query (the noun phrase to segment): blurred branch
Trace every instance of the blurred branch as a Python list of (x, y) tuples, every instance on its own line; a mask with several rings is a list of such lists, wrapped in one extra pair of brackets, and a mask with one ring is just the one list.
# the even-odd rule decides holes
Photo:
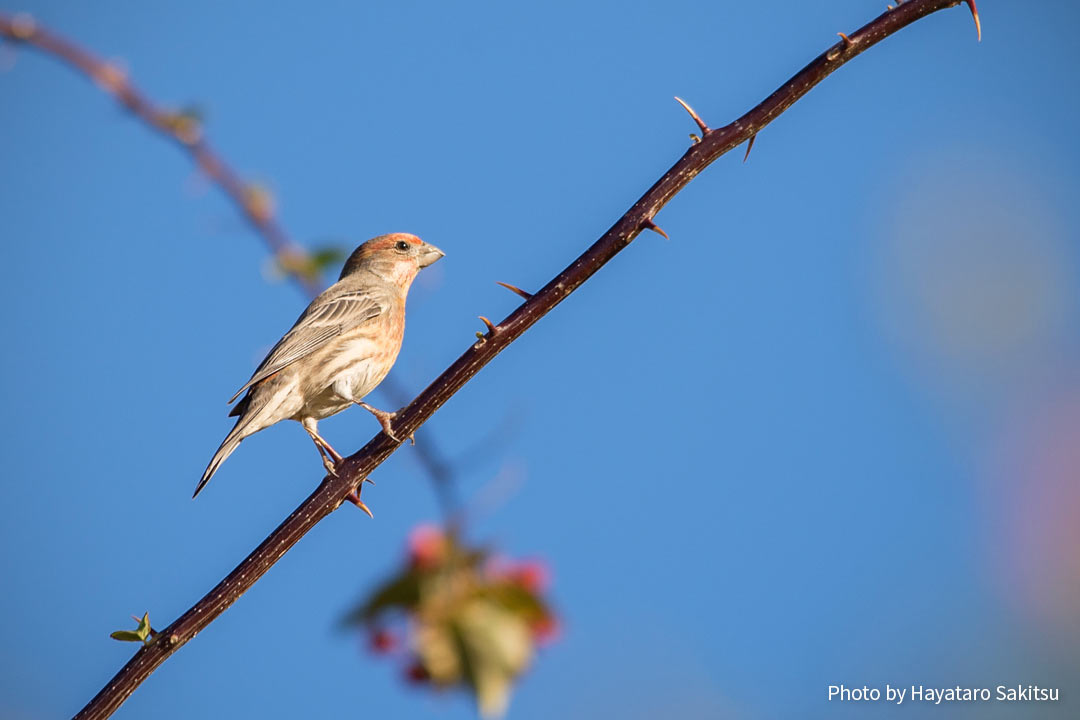
[[(657, 212), (696, 176), (720, 156), (748, 140), (836, 69), (881, 40), (931, 13), (958, 5), (963, 0), (906, 0), (826, 50), (763, 101), (734, 122), (714, 130), (693, 113), (702, 134), (683, 156), (598, 240), (564, 270), (475, 343), (399, 414), (394, 425), (403, 438), (416, 430), (486, 364), (593, 275), (645, 229), (658, 229), (653, 220)], [(231, 573), (196, 604), (139, 651), (76, 717), (83, 718), (107, 718), (158, 666), (216, 618), (259, 579), (298, 540), (344, 501), (380, 463), (384, 462), (400, 445), (382, 432), (340, 465), (337, 476), (324, 478), (319, 487)], [(5, 34), (12, 34), (11, 20), (6, 20)], [(43, 42), (32, 27), (29, 36)], [(966, 1), (975, 15), (975, 0)], [(16, 32), (15, 39), (29, 41)]]
[[(432, 436), (425, 432), (412, 448), (416, 457), (432, 482), (441, 512), (448, 526), (454, 527), (459, 524), (459, 515), (460, 501), (454, 481), (455, 463), (446, 459), (445, 455), (439, 450)], [(394, 407), (403, 407), (409, 400), (409, 394), (392, 373), (383, 380), (378, 388)]]
[(12, 41), (32, 46), (64, 61), (90, 78), (104, 91), (114, 97), (118, 103), (150, 127), (172, 141), (192, 158), (195, 163), (230, 199), (271, 249), (279, 265), (312, 297), (320, 291), (318, 277), (307, 270), (312, 266), (309, 252), (291, 241), (276, 219), (272, 200), (267, 192), (255, 184), (246, 182), (212, 147), (205, 138), (201, 122), (196, 114), (179, 110), (165, 110), (153, 103), (131, 83), (124, 70), (39, 25), (30, 15), (22, 14), (11, 16), (0, 12), (0, 36)]

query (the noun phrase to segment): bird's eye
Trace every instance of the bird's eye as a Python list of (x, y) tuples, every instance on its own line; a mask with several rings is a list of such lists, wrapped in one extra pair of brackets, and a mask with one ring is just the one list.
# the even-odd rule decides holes
[(397, 242), (395, 246), (397, 250), (402, 251), (408, 251), (411, 245), (406, 241), (401, 240)]

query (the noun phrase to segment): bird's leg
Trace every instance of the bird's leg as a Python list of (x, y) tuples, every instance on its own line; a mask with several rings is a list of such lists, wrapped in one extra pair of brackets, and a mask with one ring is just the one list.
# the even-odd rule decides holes
[[(380, 424), (384, 433), (396, 442), (403, 442), (394, 433), (392, 428), (391, 421), (396, 417), (397, 413), (380, 410), (362, 401), (356, 401), (357, 404), (367, 410), (374, 415)], [(413, 433), (406, 437), (415, 445), (415, 439)]]
[(330, 475), (336, 476), (336, 465), (342, 461), (343, 457), (324, 439), (317, 433), (317, 421), (312, 418), (306, 418), (302, 421), (302, 425), (313, 441), (318, 451), (323, 462), (324, 466)]
[[(317, 433), (317, 421), (312, 418), (306, 418), (302, 420), (302, 425), (312, 439), (323, 461), (324, 466), (330, 475), (337, 476), (336, 468), (337, 464), (343, 461), (343, 457), (323, 438)], [(361, 500), (358, 488), (350, 493), (346, 498), (373, 519), (373, 514), (368, 506)]]

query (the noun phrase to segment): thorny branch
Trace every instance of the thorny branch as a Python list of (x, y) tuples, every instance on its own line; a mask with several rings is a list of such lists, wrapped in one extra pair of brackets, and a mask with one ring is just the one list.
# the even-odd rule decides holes
[[(445, 371), (398, 414), (394, 428), (402, 438), (416, 430), (486, 364), (593, 275), (645, 229), (656, 229), (653, 219), (658, 211), (697, 175), (720, 156), (757, 135), (760, 130), (840, 66), (883, 39), (927, 15), (966, 2), (980, 27), (974, 0), (906, 0), (826, 50), (755, 107), (725, 127), (711, 129), (696, 117), (702, 135), (686, 152), (602, 237), (540, 290), (474, 343)], [(194, 606), (156, 636), (154, 641), (140, 650), (76, 717), (105, 718), (112, 714), (135, 689), (173, 653), (215, 619), (260, 578), (287, 550), (358, 488), (365, 478), (400, 446), (382, 432), (345, 460), (336, 477), (325, 477), (319, 487), (233, 571)], [(10, 21), (5, 20), (0, 33), (12, 36)]]

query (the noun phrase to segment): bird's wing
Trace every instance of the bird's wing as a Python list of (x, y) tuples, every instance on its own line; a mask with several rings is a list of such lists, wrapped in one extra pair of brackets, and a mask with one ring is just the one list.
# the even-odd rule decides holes
[(388, 309), (388, 299), (369, 289), (342, 289), (337, 291), (332, 287), (313, 301), (290, 330), (271, 350), (250, 379), (228, 402), (231, 403), (248, 389), (302, 358), (315, 352), (335, 337), (375, 318)]

